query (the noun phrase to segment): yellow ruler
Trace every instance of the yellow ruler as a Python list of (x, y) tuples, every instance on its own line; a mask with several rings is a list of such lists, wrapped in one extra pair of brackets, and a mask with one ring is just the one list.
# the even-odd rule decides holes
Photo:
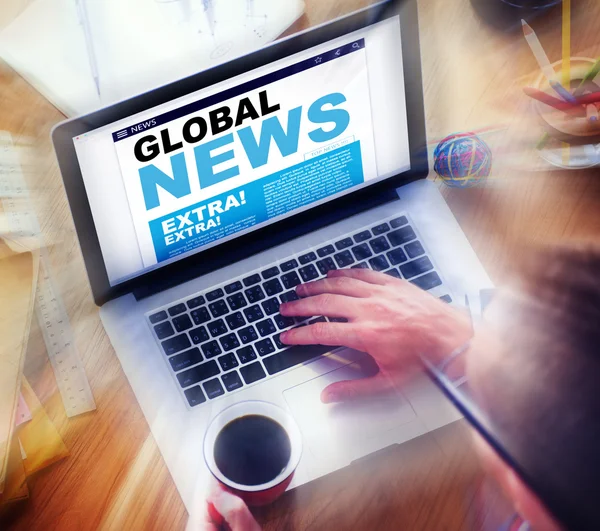
[(32, 205), (23, 175), (18, 152), (9, 133), (0, 131), (0, 198), (3, 209), (4, 223), (13, 238), (39, 240), (40, 260), (35, 302), (35, 313), (43, 335), (48, 354), (67, 415), (70, 417), (94, 410), (96, 406), (86, 374), (74, 344), (72, 332), (67, 313), (61, 298), (53, 283), (49, 256), (45, 250), (38, 220)]

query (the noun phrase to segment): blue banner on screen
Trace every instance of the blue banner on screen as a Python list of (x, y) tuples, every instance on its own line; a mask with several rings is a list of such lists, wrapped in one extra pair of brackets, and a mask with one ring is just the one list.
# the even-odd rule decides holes
[(149, 225), (158, 262), (169, 259), (271, 219), (311, 204), (364, 182), (363, 167), (361, 157), (360, 140), (305, 161), (248, 184), (154, 220)]

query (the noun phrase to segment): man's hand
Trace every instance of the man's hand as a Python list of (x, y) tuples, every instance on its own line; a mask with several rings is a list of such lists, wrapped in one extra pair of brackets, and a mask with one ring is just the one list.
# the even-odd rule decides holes
[(336, 402), (381, 393), (395, 387), (408, 375), (421, 367), (419, 355), (423, 354), (433, 361), (440, 360), (471, 337), (472, 329), (468, 316), (408, 282), (366, 269), (331, 270), (325, 279), (297, 286), (296, 290), (301, 299), (280, 305), (280, 313), (285, 316), (321, 316), (346, 318), (348, 323), (322, 322), (290, 330), (281, 335), (282, 342), (292, 345), (316, 344), (350, 347), (370, 354), (379, 367), (379, 373), (375, 376), (358, 380), (336, 382), (324, 389), (321, 397), (324, 402)]

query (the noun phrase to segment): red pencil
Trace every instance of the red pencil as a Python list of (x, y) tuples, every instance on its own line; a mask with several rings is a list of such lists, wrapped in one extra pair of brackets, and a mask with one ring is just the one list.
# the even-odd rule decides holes
[(600, 103), (600, 91), (599, 91), (592, 93), (583, 95), (578, 97), (577, 100), (579, 104), (583, 105), (587, 105), (591, 104)]
[(530, 87), (525, 87), (524, 90), (525, 94), (532, 98), (537, 100), (556, 109), (570, 114), (585, 115), (585, 110), (581, 105), (577, 105), (566, 102), (537, 89)]

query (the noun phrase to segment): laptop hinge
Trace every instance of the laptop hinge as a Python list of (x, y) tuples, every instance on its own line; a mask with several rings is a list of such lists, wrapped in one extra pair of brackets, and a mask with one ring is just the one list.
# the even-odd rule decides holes
[(392, 187), (388, 187), (370, 196), (361, 198), (360, 204), (356, 202), (350, 206), (322, 211), (317, 215), (310, 216), (310, 211), (304, 212), (295, 217), (300, 218), (298, 224), (283, 230), (272, 231), (268, 238), (255, 238), (246, 245), (243, 253), (239, 253), (239, 247), (235, 249), (235, 239), (222, 244), (222, 253), (213, 253), (211, 261), (201, 260), (202, 253), (187, 259), (190, 263), (189, 267), (182, 268), (176, 275), (163, 275), (132, 291), (137, 301), (161, 292), (252, 256), (303, 235), (340, 221), (351, 216), (399, 199), (396, 189)]

